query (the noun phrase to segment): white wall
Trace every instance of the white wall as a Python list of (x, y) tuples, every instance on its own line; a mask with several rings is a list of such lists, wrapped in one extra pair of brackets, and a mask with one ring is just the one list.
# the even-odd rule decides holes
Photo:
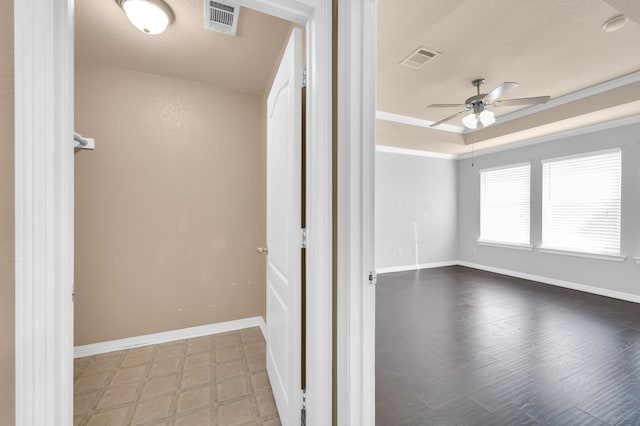
[(394, 267), (409, 267), (421, 264), (455, 260), (457, 255), (457, 202), (456, 197), (457, 161), (453, 159), (433, 158), (377, 151), (376, 156), (376, 190), (375, 233), (376, 267), (378, 271)]
[[(640, 125), (636, 124), (528, 146), (476, 157), (474, 168), (470, 159), (458, 161), (458, 258), (463, 261), (590, 286), (616, 291), (640, 295), (640, 265), (633, 260), (633, 256), (640, 256)], [(622, 213), (621, 252), (628, 258), (622, 263), (617, 262), (545, 253), (537, 251), (522, 251), (513, 249), (481, 246), (476, 243), (480, 232), (480, 192), (479, 169), (532, 161), (531, 210), (531, 242), (535, 248), (541, 243), (542, 191), (542, 172), (541, 159), (556, 157), (605, 149), (619, 146), (622, 150)]]

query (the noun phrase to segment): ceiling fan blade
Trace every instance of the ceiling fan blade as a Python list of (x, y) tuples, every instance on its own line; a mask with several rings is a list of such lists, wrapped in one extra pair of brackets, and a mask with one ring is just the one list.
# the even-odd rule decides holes
[(505, 93), (518, 87), (520, 83), (512, 82), (505, 82), (497, 87), (483, 98), (483, 101), (488, 104), (492, 104), (505, 94)]
[(550, 96), (541, 96), (539, 97), (533, 97), (512, 99), (500, 100), (495, 102), (494, 105), (496, 107), (504, 107), (524, 105), (533, 105), (545, 103), (551, 99)]
[(428, 108), (465, 108), (468, 106), (465, 104), (432, 104), (428, 106), (426, 107)]
[(460, 115), (468, 112), (467, 110), (463, 110), (463, 111), (458, 112), (446, 118), (435, 123), (430, 125), (431, 129), (432, 128), (444, 123), (453, 119)]

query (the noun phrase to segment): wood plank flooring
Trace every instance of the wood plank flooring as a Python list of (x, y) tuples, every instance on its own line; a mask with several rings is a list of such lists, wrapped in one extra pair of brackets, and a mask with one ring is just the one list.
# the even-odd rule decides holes
[(456, 266), (450, 267), (379, 275), (377, 288), (376, 343), (376, 424), (412, 426), (433, 425), (573, 425), (640, 425), (640, 305), (529, 281)]

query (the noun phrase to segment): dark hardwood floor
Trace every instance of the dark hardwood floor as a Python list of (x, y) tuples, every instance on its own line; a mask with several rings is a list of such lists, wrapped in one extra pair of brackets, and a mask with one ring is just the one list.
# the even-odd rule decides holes
[(376, 422), (377, 426), (468, 425), (640, 425), (640, 305), (547, 285), (461, 267), (448, 267), (435, 269), (379, 275), (377, 288), (376, 351)]

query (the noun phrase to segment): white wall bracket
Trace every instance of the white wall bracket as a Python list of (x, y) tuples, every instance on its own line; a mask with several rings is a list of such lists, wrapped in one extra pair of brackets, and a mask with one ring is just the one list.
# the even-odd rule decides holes
[(92, 150), (95, 149), (95, 139), (91, 138), (86, 138), (75, 132), (74, 133), (74, 148), (77, 149), (88, 149)]

